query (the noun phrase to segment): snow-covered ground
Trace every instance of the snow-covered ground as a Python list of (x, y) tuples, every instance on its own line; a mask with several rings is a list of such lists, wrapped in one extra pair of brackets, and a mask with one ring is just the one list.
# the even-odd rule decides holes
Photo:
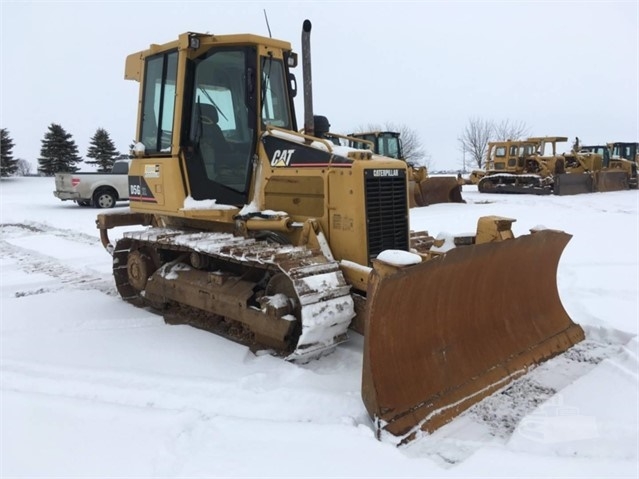
[(480, 215), (495, 214), (516, 218), (513, 231), (520, 235), (537, 226), (564, 230), (574, 235), (561, 258), (558, 276), (559, 291), (567, 312), (586, 332), (586, 341), (539, 367), (501, 393), (493, 395), (441, 429), (401, 448), (376, 439), (359, 394), (363, 339), (356, 334), (331, 355), (301, 366), (266, 355), (255, 356), (245, 347), (188, 326), (167, 326), (161, 317), (120, 301), (111, 278), (111, 258), (101, 247), (95, 225), (96, 210), (55, 199), (52, 178), (13, 178), (0, 181), (1, 421), (0, 476), (5, 477), (606, 477), (638, 477), (638, 409), (639, 194), (633, 191), (563, 197), (505, 196), (480, 194), (470, 186), (463, 190), (468, 204), (445, 204), (410, 210), (413, 229), (428, 229), (431, 234), (472, 232)]

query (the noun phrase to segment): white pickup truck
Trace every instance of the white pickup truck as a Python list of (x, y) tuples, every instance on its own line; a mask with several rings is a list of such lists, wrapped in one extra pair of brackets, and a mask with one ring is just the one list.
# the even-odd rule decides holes
[(55, 173), (55, 180), (56, 189), (52, 194), (63, 201), (68, 200), (74, 201), (81, 206), (94, 206), (98, 208), (111, 208), (119, 201), (129, 200), (128, 173), (130, 160), (120, 160), (115, 162), (110, 173), (92, 173), (88, 172), (78, 173)]

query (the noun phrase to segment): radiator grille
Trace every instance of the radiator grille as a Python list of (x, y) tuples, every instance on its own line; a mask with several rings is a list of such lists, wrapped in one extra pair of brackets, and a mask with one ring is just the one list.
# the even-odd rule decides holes
[(407, 193), (406, 172), (402, 169), (367, 169), (364, 174), (365, 182), (365, 208), (366, 214), (369, 262), (381, 252), (387, 249), (396, 249), (408, 251), (409, 245), (409, 218), (407, 202)]

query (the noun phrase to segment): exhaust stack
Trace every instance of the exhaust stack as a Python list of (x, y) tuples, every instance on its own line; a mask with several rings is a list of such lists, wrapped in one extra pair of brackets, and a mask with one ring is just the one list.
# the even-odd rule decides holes
[(311, 63), (310, 34), (312, 26), (310, 20), (306, 20), (303, 22), (302, 41), (302, 63), (303, 75), (304, 97), (304, 130), (305, 134), (313, 136), (315, 133), (315, 129), (313, 113), (312, 82)]

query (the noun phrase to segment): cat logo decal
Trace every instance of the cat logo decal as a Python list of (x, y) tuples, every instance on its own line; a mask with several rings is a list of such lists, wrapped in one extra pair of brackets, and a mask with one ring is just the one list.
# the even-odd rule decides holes
[(284, 166), (289, 166), (292, 156), (295, 150), (293, 149), (287, 149), (279, 150), (279, 149), (274, 151), (271, 161), (271, 166), (279, 167)]

